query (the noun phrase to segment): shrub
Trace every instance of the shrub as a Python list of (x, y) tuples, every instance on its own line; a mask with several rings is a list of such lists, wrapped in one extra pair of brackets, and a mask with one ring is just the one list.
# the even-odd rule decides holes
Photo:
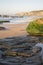
[(26, 29), (26, 30), (29, 34), (36, 35), (42, 35), (43, 33), (43, 18), (41, 18), (36, 20), (35, 20), (29, 23), (29, 24)]

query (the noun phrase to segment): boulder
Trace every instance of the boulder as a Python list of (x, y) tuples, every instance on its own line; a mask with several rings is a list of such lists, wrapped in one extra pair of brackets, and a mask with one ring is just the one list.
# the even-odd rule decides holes
[(6, 28), (4, 27), (0, 27), (0, 30), (6, 30)]
[(31, 35), (33, 35), (40, 36), (38, 35), (43, 36), (43, 18), (39, 18), (39, 19), (33, 21), (29, 23), (29, 24), (26, 29), (26, 31)]

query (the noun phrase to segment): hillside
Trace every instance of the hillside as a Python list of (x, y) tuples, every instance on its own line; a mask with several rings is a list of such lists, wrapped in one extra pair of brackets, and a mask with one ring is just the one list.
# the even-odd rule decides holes
[(27, 16), (32, 15), (43, 16), (43, 10), (39, 10), (37, 11), (25, 12), (16, 13), (16, 16)]

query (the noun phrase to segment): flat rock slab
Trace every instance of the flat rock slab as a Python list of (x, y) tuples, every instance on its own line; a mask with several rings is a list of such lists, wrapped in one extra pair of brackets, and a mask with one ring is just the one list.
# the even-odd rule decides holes
[[(31, 36), (21, 36), (19, 37), (12, 37), (0, 39), (0, 57), (1, 55), (0, 60), (0, 64), (5, 65), (41, 65), (42, 64), (40, 60), (40, 54), (39, 53), (34, 55), (30, 57), (23, 56), (25, 57), (21, 56), (14, 56), (6, 55), (5, 57), (5, 53), (9, 52), (12, 51), (16, 51), (20, 52), (25, 53), (26, 56), (27, 53), (31, 53), (32, 51), (31, 52), (32, 48), (33, 48), (33, 52), (35, 53), (36, 53), (37, 52), (37, 48), (39, 52), (40, 50), (40, 48), (35, 47), (35, 49), (32, 47), (36, 46), (35, 45), (37, 46), (37, 43), (41, 42), (43, 45), (43, 37), (39, 37)], [(34, 52), (34, 49), (36, 51), (36, 52)], [(7, 48), (7, 49), (6, 50), (6, 48)], [(12, 53), (13, 52), (11, 52), (11, 53)]]

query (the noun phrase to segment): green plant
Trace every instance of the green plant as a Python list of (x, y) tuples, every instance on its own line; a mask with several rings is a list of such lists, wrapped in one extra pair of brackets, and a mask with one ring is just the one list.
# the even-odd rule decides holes
[[(42, 18), (35, 20), (29, 23), (29, 25), (27, 26), (26, 30), (27, 32), (34, 35), (34, 34), (40, 34), (40, 35), (43, 34), (43, 24), (40, 24), (43, 23), (43, 18)], [(41, 22), (40, 21), (41, 21)], [(40, 23), (39, 23), (40, 22)]]

